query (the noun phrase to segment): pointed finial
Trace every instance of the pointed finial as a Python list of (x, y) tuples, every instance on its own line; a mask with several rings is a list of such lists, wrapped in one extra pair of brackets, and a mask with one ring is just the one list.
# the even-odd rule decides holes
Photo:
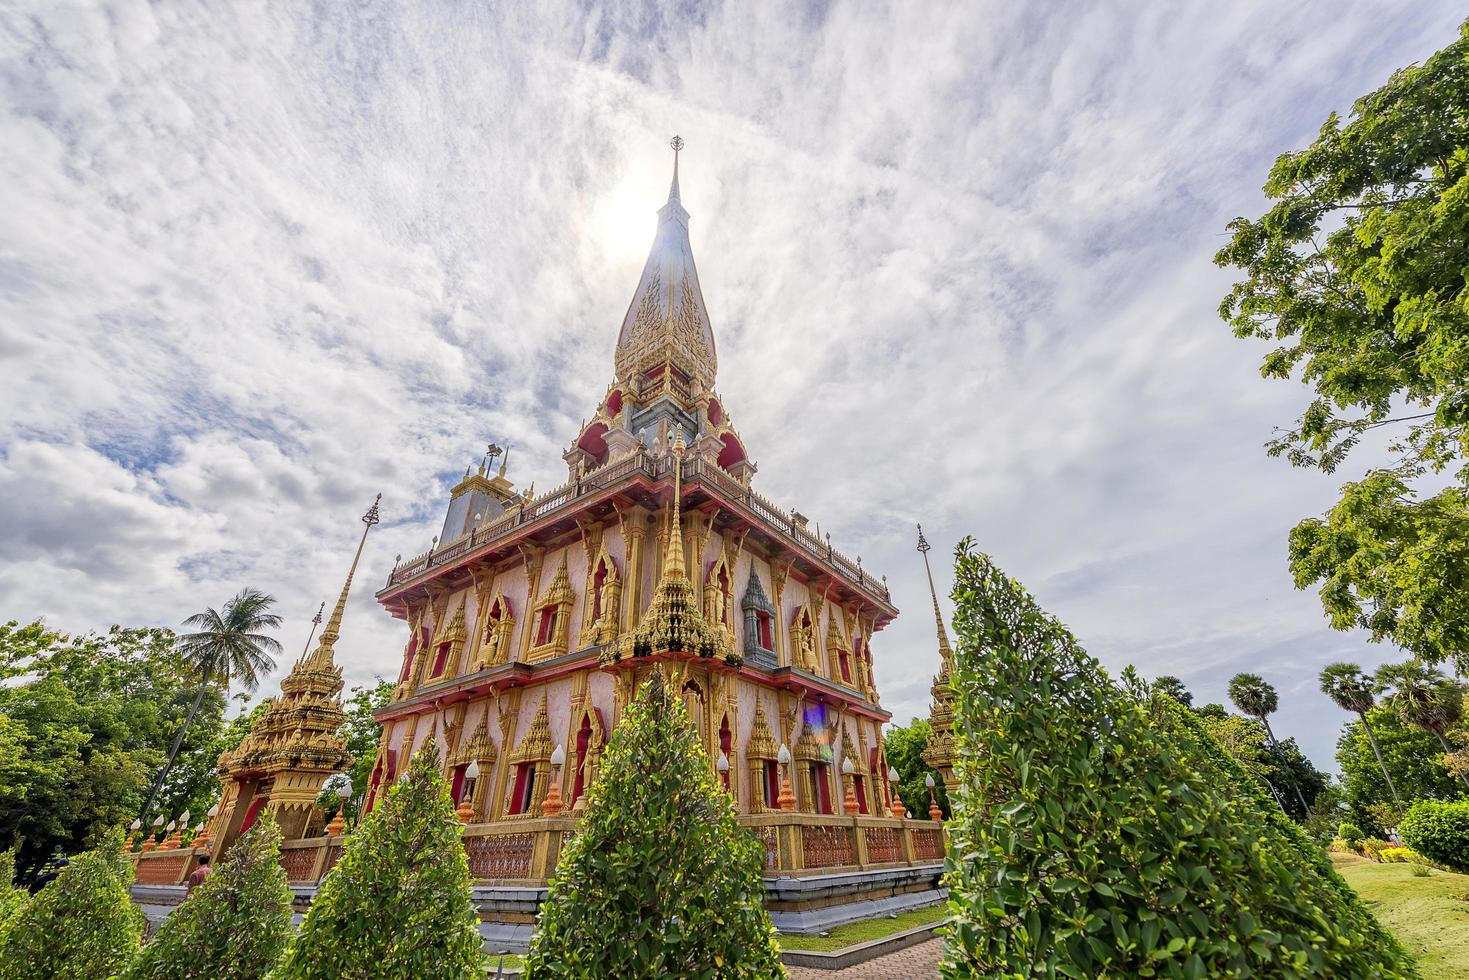
[(681, 136), (675, 135), (671, 140), (669, 145), (674, 150), (675, 156), (673, 176), (669, 196), (669, 201), (680, 201), (678, 174), (679, 153), (685, 144)]
[(931, 546), (924, 535), (919, 523), (917, 550), (923, 554), (931, 595), (936, 625), (938, 643), (943, 663), (941, 671), (947, 672), (952, 653), (943, 619), (940, 609), (929, 563), (928, 556)]
[(681, 530), (681, 463), (685, 448), (683, 440), (683, 432), (681, 427), (677, 429), (673, 447), (675, 486), (667, 551), (665, 555), (663, 574), (664, 578), (687, 578), (687, 571), (684, 557)]
[(504, 452), (499, 470), (499, 476), (505, 477), (507, 469), (510, 452), (511, 447), (507, 446)]
[(309, 659), (315, 664), (330, 665), (333, 655), (335, 641), (339, 638), (341, 624), (354, 575), (364, 547), (367, 536), (373, 526), (380, 523), (379, 506), (382, 496), (380, 492), (375, 498), (373, 503), (360, 520), (365, 526), (356, 551), (334, 609), (322, 633), (316, 650)]

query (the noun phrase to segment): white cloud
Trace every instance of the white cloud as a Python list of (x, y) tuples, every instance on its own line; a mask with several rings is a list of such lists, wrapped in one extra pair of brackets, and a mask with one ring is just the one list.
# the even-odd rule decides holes
[(366, 5), (6, 2), (0, 9), (0, 457), (0, 616), (43, 616), (70, 629), (179, 619), (250, 584), (278, 595), (300, 640), (316, 603), (334, 595), (370, 496), (383, 491), (386, 523), (373, 534), (340, 650), (355, 681), (396, 670), (402, 632), (370, 599), (396, 554), (421, 552), (441, 520), (446, 484), (488, 439), (512, 441), (514, 475), (546, 489), (562, 479), (560, 452), (611, 376), (611, 348), (667, 185), (667, 136), (685, 136), (684, 200), (721, 351), (721, 390), (775, 499), (801, 508), (891, 582), (905, 613), (877, 645), (881, 687), (900, 721), (923, 711), (936, 656), (911, 525), (921, 519), (941, 550), (971, 532), (1111, 664), (1179, 674), (1212, 700), (1235, 669), (1265, 672), (1286, 694), (1278, 724), (1327, 764), (1340, 716), (1314, 691), (1313, 672), (1332, 656), (1378, 661), (1385, 653), (1325, 628), (1313, 596), (1292, 590), (1283, 561), (1285, 528), (1330, 500), (1334, 482), (1264, 458), (1259, 443), (1300, 404), (1300, 391), (1257, 380), (1258, 351), (1231, 339), (1213, 310), (1230, 279), (1210, 262), (1229, 217), (1257, 210), (1268, 163), (1397, 67), (1449, 42), (1461, 13), (1450, 4), (1144, 5), (723, 5), (676, 17), (655, 5)]

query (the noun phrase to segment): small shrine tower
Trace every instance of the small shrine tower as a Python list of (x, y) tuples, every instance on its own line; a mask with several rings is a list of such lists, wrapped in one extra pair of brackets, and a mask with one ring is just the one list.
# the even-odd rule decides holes
[(334, 645), (338, 641), (350, 588), (369, 530), (379, 522), (378, 497), (361, 520), (365, 526), (339, 597), (314, 650), (298, 659), (281, 683), (281, 695), (271, 702), (239, 747), (220, 756), (217, 769), (224, 787), (218, 811), (206, 832), (220, 853), (252, 825), (262, 808), (271, 814), (288, 842), (318, 831), (316, 800), (327, 778), (345, 769), (351, 762), (339, 730), (347, 718), (341, 709), (342, 673), (334, 658)]

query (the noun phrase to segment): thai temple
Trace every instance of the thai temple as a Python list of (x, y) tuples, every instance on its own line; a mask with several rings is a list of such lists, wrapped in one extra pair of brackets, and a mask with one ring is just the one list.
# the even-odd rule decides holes
[[(640, 683), (657, 670), (684, 700), (713, 766), (742, 819), (766, 843), (767, 901), (778, 928), (801, 932), (936, 900), (943, 855), (942, 825), (928, 817), (930, 800), (897, 800), (883, 749), (882, 726), (889, 719), (873, 680), (874, 637), (898, 615), (885, 582), (753, 487), (757, 469), (717, 388), (716, 338), (690, 245), (689, 214), (680, 200), (677, 137), (672, 180), (648, 257), (616, 336), (611, 384), (564, 454), (566, 481), (545, 494), (515, 488), (498, 446), (449, 491), (443, 526), (430, 551), (396, 565), (376, 599), (405, 629), (392, 701), (375, 715), (383, 728), (363, 806), (370, 812), (423, 746), (436, 743), (460, 818), (486, 925), (486, 935), (518, 946), (527, 936), (542, 886), (584, 808), (604, 748)], [(221, 851), (266, 807), (286, 831), (285, 865), (293, 884), (310, 887), (340, 855), (344, 827), (311, 820), (311, 804), (329, 777), (348, 764), (339, 738), (341, 671), (334, 659), (351, 572), (316, 648), (294, 665), (276, 702), (239, 749), (220, 758), (225, 795), (206, 829), (207, 845)], [(947, 684), (952, 655), (934, 596), (943, 667), (934, 685), (934, 742), (925, 758), (951, 783), (953, 744)], [(189, 867), (144, 873), (161, 851), (140, 862), (139, 881), (158, 882)], [(374, 503), (362, 535), (378, 520)]]

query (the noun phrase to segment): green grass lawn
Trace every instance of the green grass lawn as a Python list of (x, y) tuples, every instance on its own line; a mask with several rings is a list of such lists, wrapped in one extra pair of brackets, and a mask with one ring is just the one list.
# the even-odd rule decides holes
[(778, 935), (777, 940), (782, 949), (820, 951), (826, 952), (843, 949), (849, 946), (885, 937), (900, 932), (941, 921), (946, 915), (946, 905), (935, 905), (901, 913), (895, 918), (884, 918), (861, 921), (830, 929), (827, 937), (812, 935)]
[(1425, 980), (1469, 980), (1469, 876), (1435, 870), (1427, 877), (1414, 877), (1408, 864), (1380, 864), (1361, 857), (1332, 853), (1332, 859), (1337, 869), (1367, 903), (1377, 917), (1417, 959)]

